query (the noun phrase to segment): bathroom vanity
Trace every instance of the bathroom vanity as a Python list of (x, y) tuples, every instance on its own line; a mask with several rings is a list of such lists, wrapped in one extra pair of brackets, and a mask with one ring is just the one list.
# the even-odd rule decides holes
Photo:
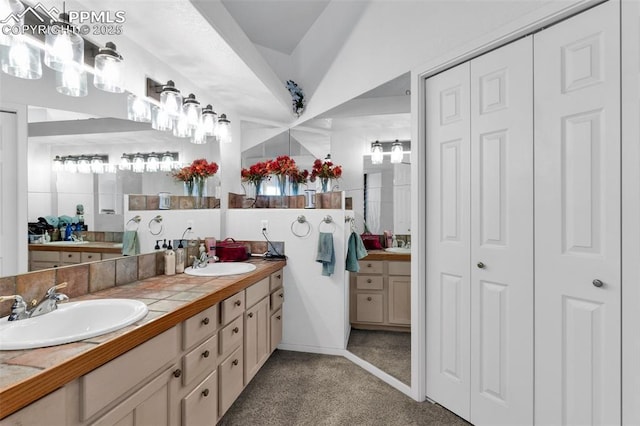
[[(166, 276), (160, 275), (126, 285), (127, 297), (144, 299), (154, 295), (163, 299), (150, 304), (148, 317), (139, 323), (104, 336), (73, 344), (84, 348), (79, 353), (65, 352), (65, 346), (28, 350), (9, 361), (4, 357), (2, 367), (9, 363), (19, 363), (30, 355), (46, 368), (0, 388), (0, 418), (3, 425), (32, 424), (43, 420), (43, 416), (57, 424), (79, 425), (90, 424), (154, 424), (193, 425), (216, 424), (275, 349), (282, 338), (283, 271), (284, 261), (261, 261), (253, 261), (257, 269), (249, 274), (221, 277)], [(87, 295), (91, 298), (115, 296), (120, 289), (116, 288)], [(194, 299), (188, 301), (179, 301), (189, 288)], [(162, 305), (166, 312), (153, 311), (156, 303)], [(172, 291), (176, 297), (165, 298)]]
[(29, 252), (29, 271), (33, 271), (102, 260), (121, 257), (122, 243), (102, 242), (88, 242), (79, 244), (72, 242), (66, 243), (61, 241), (57, 242), (44, 244), (31, 244), (28, 246)]

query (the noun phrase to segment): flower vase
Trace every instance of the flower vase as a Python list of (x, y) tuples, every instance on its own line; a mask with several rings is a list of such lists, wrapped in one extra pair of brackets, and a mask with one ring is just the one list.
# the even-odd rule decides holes
[(245, 192), (245, 199), (251, 201), (250, 207), (254, 207), (258, 197), (261, 193), (262, 179), (257, 181), (248, 181), (246, 186), (243, 185)]
[(330, 188), (329, 183), (330, 183), (330, 179), (328, 178), (320, 178), (321, 186), (321, 192), (324, 193), (329, 192)]
[(195, 200), (194, 207), (199, 209), (205, 207), (206, 183), (207, 179), (203, 177), (199, 177), (194, 179), (194, 186), (192, 195), (194, 196)]
[(293, 181), (291, 183), (291, 194), (292, 196), (296, 196), (299, 195), (299, 186), (300, 186), (299, 182)]
[(191, 178), (190, 180), (184, 181), (184, 195), (186, 196), (190, 196), (193, 194), (194, 188), (194, 182)]
[(282, 208), (288, 208), (288, 200), (286, 196), (287, 175), (281, 174), (280, 175), (276, 175), (277, 179), (279, 194), (279, 198), (277, 203), (277, 207)]

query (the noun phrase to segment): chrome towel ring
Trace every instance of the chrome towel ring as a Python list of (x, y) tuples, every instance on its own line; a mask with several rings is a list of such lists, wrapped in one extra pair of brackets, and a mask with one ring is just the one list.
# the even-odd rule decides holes
[[(326, 215), (321, 221), (318, 227), (318, 231), (321, 232), (327, 232), (334, 233), (336, 229), (336, 227), (335, 223), (330, 215)], [(330, 226), (330, 231), (323, 231), (321, 228), (323, 224)]]
[[(307, 221), (305, 215), (299, 215), (297, 219), (292, 222), (291, 227), (291, 231), (296, 237), (304, 238), (310, 235), (312, 228), (311, 224)], [(297, 224), (304, 229), (306, 224), (306, 231), (300, 232), (296, 232), (295, 228)]]
[(141, 220), (141, 216), (137, 215), (132, 218), (125, 224), (125, 228), (128, 230), (133, 231), (137, 231), (139, 227), (139, 224)]
[(161, 215), (157, 215), (149, 221), (148, 226), (149, 231), (152, 235), (156, 236), (161, 234), (163, 231), (163, 222), (162, 224), (163, 219)]

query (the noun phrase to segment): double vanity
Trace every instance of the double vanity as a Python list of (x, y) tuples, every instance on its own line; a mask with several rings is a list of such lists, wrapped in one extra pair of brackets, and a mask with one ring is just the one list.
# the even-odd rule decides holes
[(184, 275), (157, 275), (82, 296), (74, 299), (93, 301), (118, 298), (138, 299), (148, 305), (148, 313), (142, 320), (116, 331), (74, 343), (46, 348), (0, 352), (0, 369), (5, 372), (20, 371), (0, 385), (0, 419), (7, 425), (42, 423), (43, 416), (56, 424), (165, 424), (188, 425), (216, 424), (275, 349), (282, 338), (283, 271), (284, 261), (253, 260), (254, 271), (243, 274), (216, 277)]

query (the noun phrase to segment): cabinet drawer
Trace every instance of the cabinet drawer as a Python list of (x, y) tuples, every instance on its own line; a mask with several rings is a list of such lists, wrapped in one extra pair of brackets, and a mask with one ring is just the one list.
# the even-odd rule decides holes
[(365, 294), (356, 294), (356, 320), (359, 322), (375, 322), (379, 323), (383, 322), (383, 296), (380, 294)]
[(284, 288), (283, 290), (282, 288), (270, 294), (270, 308), (271, 312), (275, 311), (281, 307), (284, 301)]
[(216, 332), (217, 326), (217, 305), (214, 305), (186, 320), (183, 324), (183, 349), (187, 349), (197, 343)]
[(30, 265), (30, 270), (32, 271), (45, 269), (56, 268), (63, 265), (62, 264), (61, 262), (50, 262), (32, 261)]
[(270, 277), (270, 291), (273, 291), (278, 288), (282, 287), (283, 279), (283, 270), (279, 270), (279, 271), (272, 273)]
[(397, 262), (390, 261), (388, 264), (388, 275), (394, 275), (411, 276), (411, 262)]
[(183, 384), (186, 385), (201, 374), (207, 370), (214, 370), (217, 364), (217, 335), (214, 335), (185, 355), (183, 359), (183, 368), (184, 372), (183, 377)]
[(244, 290), (225, 300), (221, 304), (221, 325), (225, 325), (232, 321), (243, 313), (245, 309), (245, 292)]
[(278, 345), (282, 340), (283, 323), (282, 318), (282, 310), (278, 310), (273, 314), (271, 315), (270, 322), (270, 348), (272, 353), (276, 349)]
[(182, 426), (194, 426), (215, 425), (217, 418), (217, 402), (218, 394), (217, 389), (218, 385), (217, 374), (216, 370), (208, 376), (192, 391), (182, 400)]
[(218, 370), (219, 378), (219, 418), (224, 414), (243, 390), (243, 348), (239, 347), (223, 362), (220, 365)]
[(356, 285), (357, 289), (374, 290), (383, 290), (383, 276), (360, 276), (360, 275), (356, 277)]
[(30, 253), (31, 261), (46, 262), (60, 262), (60, 252), (54, 251), (31, 251)]
[(143, 381), (153, 373), (166, 365), (178, 355), (178, 327), (174, 327), (87, 374), (80, 379), (81, 387), (80, 399), (81, 403), (81, 420), (86, 420), (115, 400)]
[(93, 252), (81, 252), (80, 254), (80, 258), (82, 263), (102, 260), (102, 256), (101, 253)]
[(60, 253), (60, 261), (66, 263), (80, 263), (81, 261), (81, 253), (79, 252), (69, 252), (63, 251), (61, 252)]
[(225, 327), (219, 332), (219, 351), (220, 355), (224, 355), (228, 353), (241, 343), (243, 338), (243, 317), (241, 316)]
[(124, 256), (120, 253), (102, 253), (102, 260), (112, 259), (121, 257)]
[(247, 308), (250, 308), (258, 302), (269, 294), (269, 290), (270, 286), (269, 282), (269, 277), (268, 277), (249, 287), (245, 291), (245, 304)]
[(360, 272), (358, 273), (365, 274), (383, 274), (383, 261), (358, 261), (360, 268)]

